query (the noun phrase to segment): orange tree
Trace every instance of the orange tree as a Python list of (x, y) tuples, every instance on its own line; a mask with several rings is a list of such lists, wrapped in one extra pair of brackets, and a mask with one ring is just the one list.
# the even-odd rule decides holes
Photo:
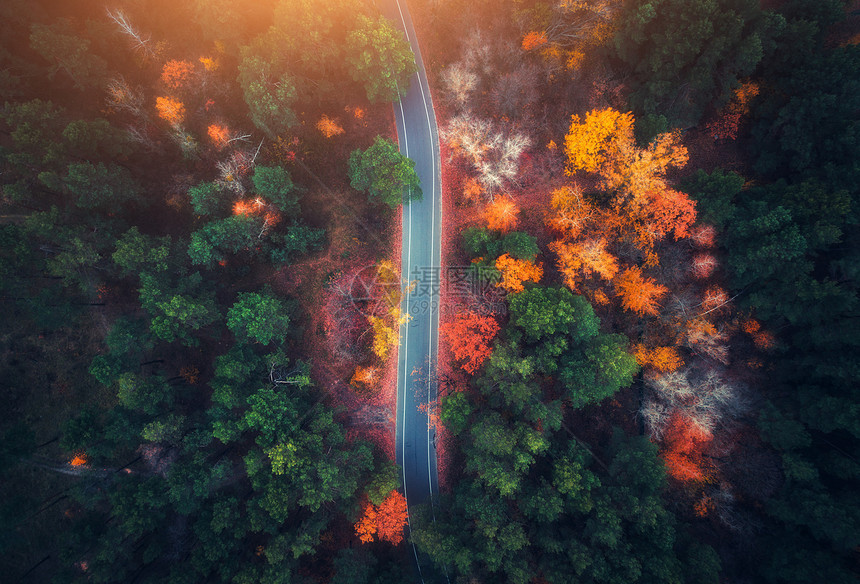
[(498, 332), (500, 327), (496, 320), (488, 316), (481, 316), (473, 312), (465, 312), (457, 315), (452, 322), (447, 323), (441, 327), (441, 332), (457, 360), (462, 362), (462, 367), (467, 373), (474, 374), (492, 353), (491, 342)]

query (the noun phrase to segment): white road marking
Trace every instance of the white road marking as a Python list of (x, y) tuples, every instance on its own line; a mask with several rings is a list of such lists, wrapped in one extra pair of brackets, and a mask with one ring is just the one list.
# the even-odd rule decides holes
[[(401, 469), (404, 494), (408, 510), (408, 503), (407, 484), (405, 471), (406, 461), (405, 449), (406, 443), (405, 433), (406, 423), (406, 407), (405, 403), (406, 389), (406, 374), (408, 362), (408, 336), (409, 328), (408, 323), (404, 323), (401, 327), (405, 327), (404, 342), (403, 394), (403, 413), (402, 420), (403, 436), (401, 448), (401, 459), (403, 463)], [(411, 202), (408, 206), (408, 213), (407, 258), (407, 275), (411, 273), (411, 233), (412, 223)], [(406, 121), (401, 99), (398, 103), (401, 113), (401, 124), (403, 128), (403, 132), (405, 156), (409, 157), (408, 138), (406, 130)], [(421, 568), (418, 559), (416, 546), (412, 543), (413, 552), (421, 579), (423, 584), (423, 577), (421, 577)], [(410, 304), (410, 294), (407, 290), (406, 295), (406, 314), (409, 314)], [(407, 513), (407, 525), (410, 530), (410, 539), (412, 534), (411, 523)]]
[[(428, 128), (428, 138), (430, 143), (431, 163), (431, 194), (432, 200), (431, 229), (431, 238), (434, 238), (435, 230), (437, 206), (436, 191), (436, 178), (438, 162), (437, 151), (435, 147), (433, 127), (430, 118), (430, 109), (432, 105), (428, 108), (427, 94), (429, 87), (425, 88), (422, 82), (420, 68), (416, 75), (424, 107)], [(430, 401), (430, 388), (432, 384), (433, 341), (434, 320), (432, 310), (432, 297), (430, 307), (431, 314), (429, 331), (428, 356), (428, 370), (426, 403), (429, 415)], [(428, 479), (430, 491), (431, 511), (435, 522), (435, 510), (432, 503), (433, 493), (433, 481), (431, 463), (430, 438), (430, 425), (428, 419), (427, 430), (427, 451)], [(402, 431), (404, 436), (402, 448), (404, 496), (408, 502), (406, 494), (405, 456), (405, 426), (406, 415), (405, 398), (406, 364), (407, 358), (404, 358), (404, 401)], [(411, 236), (412, 218), (410, 201), (407, 252), (407, 274), (411, 273)], [(406, 120), (401, 99), (399, 103), (402, 122), (406, 154), (408, 158), (408, 140), (406, 132)], [(438, 250), (437, 255), (440, 269), (440, 287), (441, 285), (441, 237), (438, 246), (431, 246), (431, 269), (434, 265), (434, 251)], [(403, 26), (403, 30), (407, 40), (411, 44), (408, 29), (399, 0), (395, 0)], [(412, 547), (421, 580), (424, 583), (416, 548), (413, 542)], [(405, 353), (408, 357), (408, 325), (405, 332), (404, 348)], [(407, 291), (407, 315), (409, 310), (410, 293)], [(440, 225), (441, 223), (441, 193), (440, 191), (439, 204)], [(411, 524), (407, 515), (407, 522), (411, 533)], [(450, 582), (446, 568), (445, 573), (446, 579)], [(441, 312), (441, 302), (437, 308)], [(416, 49), (418, 43), (415, 39)]]
[[(428, 127), (428, 134), (432, 163), (431, 175), (432, 179), (431, 186), (432, 209), (431, 238), (434, 236), (436, 208), (435, 200), (436, 188), (436, 161), (432, 125), (430, 120), (424, 86), (421, 81), (420, 70), (415, 74), (418, 81), (418, 85), (424, 106)], [(429, 333), (428, 356), (428, 378), (426, 386), (427, 391), (426, 400), (427, 411), (429, 412), (430, 404), (430, 388), (431, 384), (430, 375), (432, 364), (432, 346), (433, 331), (432, 298), (430, 303), (431, 315)], [(433, 507), (432, 502), (433, 491), (432, 472), (430, 458), (430, 425), (428, 419), (427, 432), (427, 452), (428, 478), (431, 500), (431, 511)], [(397, 5), (406, 38), (409, 42), (408, 29), (399, 0), (395, 0)], [(431, 246), (431, 269), (433, 266), (433, 250)], [(402, 102), (400, 102), (401, 111), (403, 113)], [(405, 132), (405, 115), (404, 117), (404, 134)]]

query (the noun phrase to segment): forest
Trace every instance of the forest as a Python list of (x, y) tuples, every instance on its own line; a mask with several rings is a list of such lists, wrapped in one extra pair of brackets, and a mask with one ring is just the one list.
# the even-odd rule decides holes
[[(417, 41), (384, 15), (388, 0), (5, 1), (0, 6), (0, 300), (5, 307), (0, 323), (0, 563), (4, 581), (46, 583), (401, 584), (853, 583), (860, 579), (860, 200), (860, 3), (855, 0), (407, 0)], [(438, 462), (439, 496), (424, 505), (409, 502), (395, 446), (401, 336), (412, 318), (400, 302), (426, 285), (401, 265), (404, 209), (435, 195), (401, 151), (395, 106), (425, 68), (438, 127), (442, 214), (440, 267), (439, 297), (438, 360), (431, 369), (439, 398), (425, 404)]]

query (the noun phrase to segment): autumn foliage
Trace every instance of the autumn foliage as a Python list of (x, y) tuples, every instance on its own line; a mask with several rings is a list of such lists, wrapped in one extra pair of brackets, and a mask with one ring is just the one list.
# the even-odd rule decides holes
[(692, 263), (692, 275), (698, 279), (705, 279), (711, 276), (718, 265), (716, 258), (712, 254), (704, 253), (700, 253), (693, 256)]
[(361, 542), (366, 543), (373, 541), (375, 535), (382, 541), (387, 541), (395, 545), (399, 544), (403, 539), (403, 530), (408, 518), (408, 511), (405, 497), (398, 491), (393, 490), (378, 507), (369, 502), (365, 504), (362, 516), (355, 525), (355, 531)]
[(639, 344), (634, 347), (633, 354), (639, 364), (645, 368), (650, 368), (659, 372), (664, 373), (675, 371), (685, 364), (684, 363), (678, 351), (675, 347), (667, 346), (648, 348), (645, 345)]
[(364, 509), (363, 514), (355, 525), (355, 531), (357, 535), (362, 543), (368, 543), (372, 542), (377, 531), (377, 512), (375, 507), (371, 502), (366, 502)]
[(390, 542), (395, 545), (399, 544), (403, 538), (403, 530), (408, 517), (406, 498), (397, 490), (391, 492), (378, 508), (377, 517), (377, 535), (381, 540)]
[(236, 201), (233, 206), (232, 211), (234, 215), (252, 215), (260, 213), (265, 206), (265, 202), (259, 198), (256, 199)]
[(498, 322), (494, 318), (487, 316), (481, 316), (473, 312), (459, 313), (453, 321), (444, 325), (441, 330), (443, 337), (451, 349), (455, 358), (462, 363), (462, 367), (468, 374), (474, 374), (489, 357), (492, 352), (491, 342), (500, 329)]
[(564, 278), (565, 284), (572, 290), (577, 290), (580, 282), (597, 276), (606, 280), (611, 280), (616, 274), (618, 270), (617, 259), (606, 250), (607, 244), (606, 239), (590, 239), (573, 243), (567, 243), (560, 241), (550, 243), (549, 248), (558, 255), (558, 267)]
[(579, 185), (575, 184), (571, 186), (564, 186), (552, 192), (551, 199), (551, 205), (555, 212), (548, 218), (548, 223), (551, 228), (565, 238), (570, 239), (578, 237), (586, 227), (597, 211), (591, 203), (585, 199), (582, 189)]
[(192, 63), (184, 60), (170, 60), (164, 66), (162, 71), (161, 80), (168, 88), (176, 90), (184, 86), (191, 78), (194, 72), (194, 68)]
[(373, 366), (357, 366), (349, 382), (349, 384), (360, 392), (365, 393), (373, 392), (380, 380), (380, 368)]
[(532, 31), (525, 35), (522, 44), (522, 49), (528, 51), (538, 51), (545, 60), (557, 67), (562, 67), (570, 71), (576, 71), (585, 62), (586, 51), (605, 42), (613, 37), (617, 28), (618, 17), (617, 12), (622, 3), (611, 0), (568, 1), (551, 3), (553, 7), (545, 16), (542, 12), (542, 18), (548, 18), (549, 27), (547, 31)]
[(690, 240), (694, 243), (696, 247), (709, 249), (715, 247), (716, 243), (716, 230), (713, 225), (705, 224), (701, 224), (694, 227), (690, 230)]
[(186, 110), (182, 102), (169, 97), (156, 97), (156, 109), (160, 118), (175, 126), (179, 125), (184, 121)]
[(735, 89), (732, 99), (724, 108), (717, 118), (706, 126), (706, 130), (716, 139), (725, 140), (733, 140), (737, 138), (740, 125), (749, 113), (752, 100), (759, 94), (759, 85), (754, 82), (745, 82)]
[(665, 172), (672, 167), (682, 167), (688, 160), (687, 149), (680, 144), (680, 133), (674, 132), (658, 135), (647, 147), (641, 148), (636, 145), (633, 129), (634, 119), (630, 112), (622, 113), (610, 108), (589, 111), (584, 120), (574, 114), (568, 133), (565, 138), (565, 149), (568, 175), (581, 171), (599, 174), (603, 179), (605, 190), (616, 193), (616, 201), (619, 206), (632, 198), (635, 211), (644, 207), (651, 201), (641, 200), (649, 193), (658, 193), (668, 188), (664, 179)]
[(487, 205), (485, 212), (485, 217), (489, 228), (497, 231), (507, 232), (515, 228), (519, 221), (519, 208), (513, 200), (509, 197), (496, 197), (492, 202)]
[(384, 318), (373, 316), (369, 316), (368, 321), (371, 327), (372, 333), (372, 351), (379, 359), (384, 361), (388, 356), (390, 349), (398, 344), (398, 332), (396, 328), (388, 323)]
[(622, 158), (622, 153), (629, 149), (634, 140), (633, 135), (634, 118), (631, 112), (622, 113), (610, 108), (601, 110), (593, 110), (588, 113), (584, 120), (577, 115), (572, 116), (569, 132), (565, 137), (564, 147), (567, 158), (567, 174), (572, 175), (579, 171), (584, 171), (593, 173), (600, 172), (609, 165)]
[(530, 51), (545, 45), (548, 41), (546, 33), (544, 32), (531, 31), (524, 36), (522, 43), (522, 49), (526, 51)]
[(707, 481), (712, 473), (711, 464), (705, 456), (705, 452), (712, 439), (712, 435), (691, 422), (689, 418), (676, 411), (670, 417), (663, 439), (663, 449), (661, 453), (668, 475), (680, 481)]
[(211, 141), (219, 148), (226, 146), (230, 140), (230, 133), (228, 127), (221, 125), (213, 124), (208, 126), (207, 130), (207, 134)]
[[(633, 131), (634, 120), (632, 114), (607, 108), (589, 112), (584, 119), (574, 115), (565, 141), (566, 171), (569, 176), (581, 171), (596, 174), (602, 178), (602, 188), (612, 196), (607, 204), (599, 206), (589, 200), (578, 185), (563, 187), (552, 192), (552, 206), (555, 212), (548, 217), (547, 224), (564, 239), (586, 238), (596, 242), (603, 240), (630, 241), (642, 252), (647, 267), (655, 267), (659, 262), (655, 246), (669, 235), (676, 239), (687, 237), (696, 218), (696, 203), (687, 195), (669, 187), (664, 176), (670, 168), (683, 166), (687, 160), (687, 151), (680, 143), (680, 133), (662, 133), (644, 148), (637, 146)], [(581, 256), (583, 249), (559, 248), (560, 267), (569, 282), (575, 282), (576, 256)], [(596, 243), (591, 243), (592, 250), (597, 250)]]
[(671, 233), (676, 240), (689, 236), (689, 229), (696, 220), (696, 203), (684, 193), (671, 189), (666, 188), (646, 193), (644, 199), (646, 207), (643, 211), (642, 216), (649, 231), (649, 243), (651, 244)]
[(719, 286), (713, 286), (705, 290), (701, 306), (704, 310), (709, 311), (717, 310), (725, 305), (729, 300), (727, 292)]
[(543, 269), (541, 264), (536, 264), (527, 260), (519, 260), (510, 256), (509, 254), (504, 254), (496, 260), (495, 266), (501, 275), (501, 281), (496, 285), (512, 293), (523, 292), (525, 281), (539, 282), (543, 274)]
[(633, 266), (627, 269), (618, 276), (614, 282), (616, 292), (621, 298), (623, 308), (641, 315), (650, 315), (654, 316), (658, 315), (659, 301), (668, 291), (666, 287), (659, 284), (653, 279), (643, 276), (641, 268)]
[(317, 123), (316, 126), (319, 131), (327, 138), (331, 138), (344, 133), (344, 129), (338, 122), (338, 121), (327, 116), (323, 115)]
[(69, 463), (72, 466), (83, 466), (87, 464), (89, 459), (86, 454), (82, 452), (77, 452), (74, 456)]
[(198, 59), (199, 61), (207, 72), (212, 72), (217, 70), (220, 65), (219, 61), (215, 58), (204, 56)]

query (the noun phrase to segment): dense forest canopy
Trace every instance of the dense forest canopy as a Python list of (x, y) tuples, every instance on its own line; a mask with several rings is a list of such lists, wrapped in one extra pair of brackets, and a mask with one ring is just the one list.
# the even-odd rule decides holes
[(461, 287), (442, 286), (438, 399), (426, 406), (436, 439), (442, 497), (431, 506), (408, 505), (393, 449), (399, 330), (411, 320), (399, 303), (421, 283), (400, 272), (400, 208), (435, 193), (419, 183), (415, 162), (400, 153), (391, 105), (404, 95), (419, 66), (404, 33), (370, 0), (55, 2), (10, 0), (0, 6), (0, 382), (6, 405), (0, 417), (0, 548), (9, 581), (58, 582), (377, 584), (412, 582), (417, 560), (427, 581), (541, 583), (855, 582), (860, 576), (860, 414), (858, 347), (860, 16), (848, 0), (409, 0), (440, 127), (444, 265), (462, 273)]

